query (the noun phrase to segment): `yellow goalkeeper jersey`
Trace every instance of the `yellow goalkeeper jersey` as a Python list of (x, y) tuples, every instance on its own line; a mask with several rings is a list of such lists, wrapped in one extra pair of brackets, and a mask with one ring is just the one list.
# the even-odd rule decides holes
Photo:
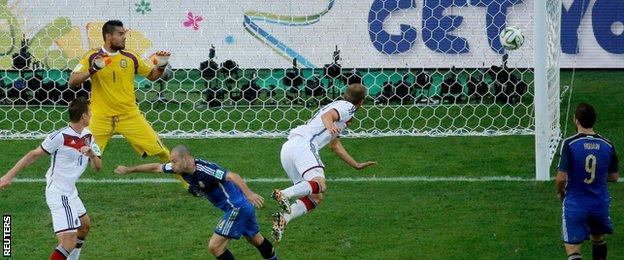
[(138, 106), (136, 102), (135, 87), (135, 75), (147, 76), (151, 72), (152, 67), (133, 51), (127, 50), (121, 50), (114, 53), (107, 52), (104, 48), (89, 50), (78, 65), (74, 68), (73, 72), (84, 72), (88, 71), (91, 63), (97, 54), (108, 54), (112, 61), (102, 69), (91, 76), (92, 87), (91, 96), (91, 110), (94, 115), (105, 116), (116, 116), (138, 111)]

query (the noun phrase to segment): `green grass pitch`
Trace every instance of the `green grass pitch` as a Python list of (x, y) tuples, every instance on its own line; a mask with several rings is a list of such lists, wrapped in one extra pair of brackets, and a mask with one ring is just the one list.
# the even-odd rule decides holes
[[(534, 179), (534, 140), (532, 136), (507, 136), (503, 137), (392, 137), (361, 139), (344, 139), (343, 144), (357, 160), (376, 159), (380, 165), (361, 171), (352, 170), (326, 148), (321, 153), (329, 180), (325, 201), (311, 213), (291, 222), (276, 249), (281, 259), (561, 259), (565, 256), (560, 236), (561, 204), (557, 201), (553, 182), (519, 181), (459, 182), (450, 181), (332, 182), (331, 178), (358, 177), (456, 177), (512, 176), (527, 179)], [(207, 242), (222, 213), (205, 199), (191, 197), (176, 183), (78, 183), (78, 188), (92, 221), (92, 228), (81, 254), (82, 259), (185, 259), (212, 258), (207, 248)], [(52, 230), (51, 219), (44, 197), (44, 183), (17, 182), (0, 193), (0, 214), (12, 214), (12, 253), (14, 259), (46, 259), (57, 243)], [(169, 139), (163, 141), (170, 147), (182, 143), (187, 144), (196, 155), (218, 163), (248, 179), (265, 178), (287, 178), (279, 162), (279, 149), (284, 139)], [(596, 106), (598, 117), (596, 130), (614, 142), (617, 148), (624, 147), (624, 117), (621, 111), (624, 92), (620, 87), (624, 73), (615, 71), (577, 71), (572, 103), (589, 102)], [(124, 139), (113, 139), (104, 156), (104, 169), (97, 174), (88, 169), (81, 178), (96, 179), (163, 178), (168, 176), (143, 174), (116, 177), (112, 172), (116, 165), (154, 162), (154, 158), (140, 159)], [(611, 212), (616, 234), (607, 237), (610, 258), (624, 255), (624, 185), (617, 183), (608, 185), (613, 198)], [(41, 140), (1, 140), (0, 145), (0, 175), (4, 173), (30, 149), (37, 147)], [(287, 187), (287, 181), (273, 183), (249, 182), (250, 187), (266, 199), (265, 207), (256, 211), (264, 236), (270, 235), (270, 214), (278, 208), (269, 198), (271, 189)], [(230, 242), (229, 248), (239, 259), (260, 259), (256, 249), (243, 240)], [(43, 178), (50, 161), (46, 156), (20, 174), (17, 178)], [(570, 135), (574, 128), (570, 122), (565, 122), (565, 105), (562, 109), (562, 122)], [(570, 73), (562, 73), (562, 84), (568, 84)], [(591, 246), (585, 245), (582, 250), (587, 258), (590, 254)]]

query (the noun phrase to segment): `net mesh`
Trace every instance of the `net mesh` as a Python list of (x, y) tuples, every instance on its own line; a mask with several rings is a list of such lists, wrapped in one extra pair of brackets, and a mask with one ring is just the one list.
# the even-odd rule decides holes
[(549, 139), (549, 161), (552, 161), (562, 137), (560, 117), (561, 94), (560, 85), (560, 59), (561, 53), (560, 49), (561, 43), (560, 37), (561, 33), (561, 16), (562, 4), (561, 0), (548, 0), (546, 3), (546, 15), (547, 33), (546, 38), (548, 55), (546, 60), (547, 64), (548, 103), (548, 117), (550, 122), (548, 135)]
[[(66, 124), (66, 103), (77, 96), (89, 97), (91, 85), (88, 81), (78, 88), (68, 88), (67, 83), (71, 71), (88, 49), (102, 47), (101, 26), (110, 17), (122, 20), (129, 30), (126, 46), (145, 58), (157, 50), (172, 51), (170, 67), (161, 79), (153, 82), (136, 77), (136, 100), (141, 111), (162, 137), (261, 137), (284, 136), (288, 130), (306, 121), (321, 106), (337, 99), (348, 84), (362, 82), (368, 89), (368, 96), (348, 131), (347, 136), (388, 136), (513, 135), (534, 134), (532, 48), (532, 1), (449, 1), (445, 0), (429, 1), (333, 1), (225, 1), (81, 1), (64, 2), (40, 0), (35, 6), (21, 1), (0, 1), (0, 65), (1, 73), (0, 138), (38, 138)], [(552, 145), (559, 138), (558, 33), (549, 34), (549, 98), (552, 108)], [(498, 40), (499, 31), (510, 24), (522, 29), (526, 41), (519, 50), (505, 51)], [(549, 32), (558, 31), (560, 11), (553, 11), (549, 17)], [(109, 10), (104, 14), (86, 11), (82, 6), (94, 6), (88, 10)], [(559, 1), (547, 1), (553, 10)]]

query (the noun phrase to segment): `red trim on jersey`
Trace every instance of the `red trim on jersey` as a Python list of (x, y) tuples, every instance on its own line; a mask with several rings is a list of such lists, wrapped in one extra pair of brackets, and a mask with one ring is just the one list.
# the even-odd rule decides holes
[(63, 134), (64, 143), (64, 147), (65, 146), (71, 147), (79, 151), (81, 147), (85, 146), (89, 146), (91, 141), (91, 134), (86, 135), (81, 138), (79, 137), (66, 134)]
[(304, 204), (307, 211), (310, 211), (316, 207), (316, 203), (311, 199), (307, 196), (306, 196), (299, 198)]

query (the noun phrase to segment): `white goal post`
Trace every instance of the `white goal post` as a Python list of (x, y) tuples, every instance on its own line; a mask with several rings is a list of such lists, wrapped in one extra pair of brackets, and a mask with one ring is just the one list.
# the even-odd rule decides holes
[(562, 5), (561, 0), (547, 0), (545, 1), (535, 1), (534, 6), (534, 54), (535, 94), (534, 98), (535, 120), (535, 146), (536, 180), (550, 180), (550, 167), (558, 145), (561, 139), (560, 110), (560, 50), (561, 12)]

